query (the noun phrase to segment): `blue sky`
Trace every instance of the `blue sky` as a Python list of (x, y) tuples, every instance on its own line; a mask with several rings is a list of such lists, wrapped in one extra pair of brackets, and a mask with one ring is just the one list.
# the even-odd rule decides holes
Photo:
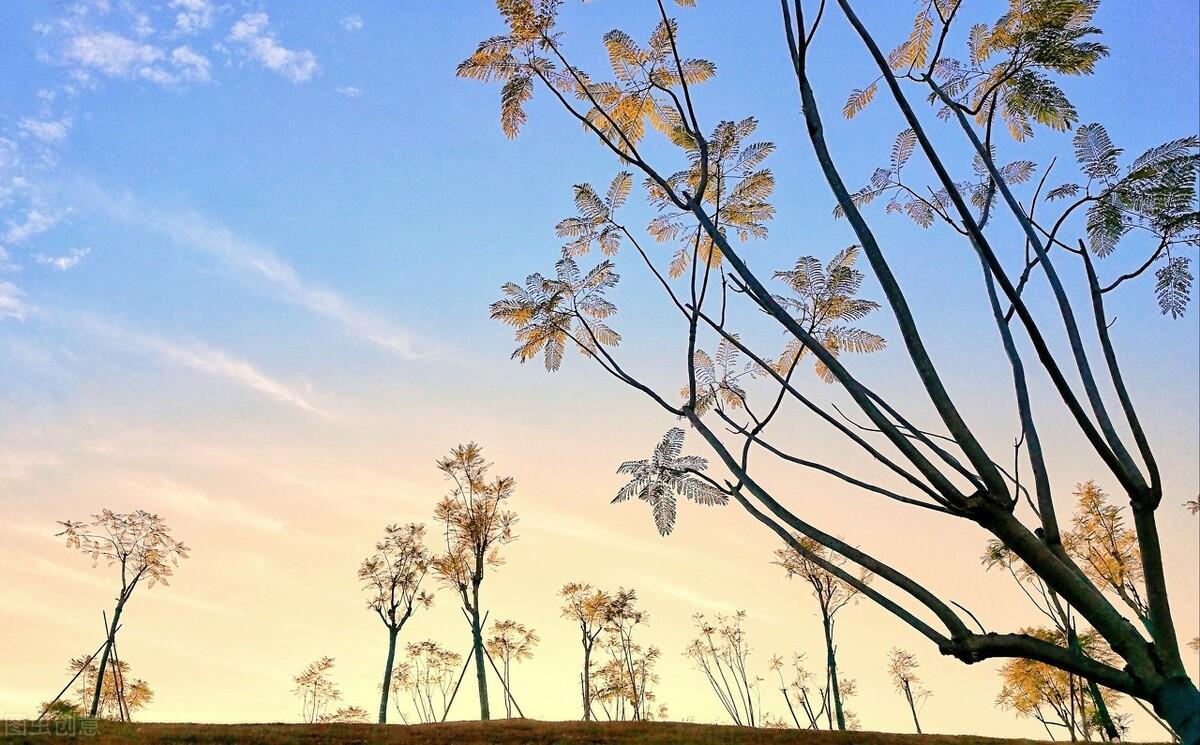
[[(643, 515), (604, 509), (614, 466), (672, 424), (573, 359), (555, 379), (509, 361), (510, 334), (486, 317), (501, 282), (549, 269), (556, 254), (555, 222), (572, 213), (571, 184), (607, 181), (618, 167), (544, 96), (535, 97), (523, 136), (508, 142), (498, 128), (498, 90), (454, 77), (454, 66), (500, 25), (491, 3), (85, 0), (73, 2), (8, 1), (0, 9), (0, 274), (0, 502), (33, 525), (140, 497), (201, 521), (192, 528), (221, 546), (222, 527), (202, 524), (220, 506), (269, 534), (313, 535), (329, 525), (367, 539), (377, 522), (422, 518), (439, 486), (429, 464), (455, 442), (477, 437), (530, 488), (530, 505), (541, 505), (547, 552), (558, 526), (583, 518), (639, 545), (655, 540)], [(684, 47), (717, 63), (719, 75), (699, 92), (705, 122), (756, 115), (761, 138), (778, 142), (772, 238), (748, 251), (756, 267), (783, 269), (802, 253), (827, 257), (853, 240), (811, 162), (773, 3), (707, 0), (680, 14)], [(1096, 76), (1064, 84), (1084, 121), (1102, 121), (1129, 154), (1200, 129), (1196, 3), (1108, 1), (1097, 18), (1113, 53)], [(994, 346), (979, 343), (976, 269), (944, 234), (881, 217), (878, 223), (921, 319), (938, 330), (930, 345), (972, 413), (990, 414), (989, 384), (1008, 391)], [(1174, 322), (1157, 314), (1146, 277), (1112, 302), (1118, 334), (1180, 500), (1197, 492), (1197, 312)], [(838, 114), (847, 92), (873, 78), (843, 20), (831, 17), (819, 40), (815, 71), (835, 153), (852, 183), (862, 183), (886, 157), (900, 119), (882, 99), (849, 124)], [(677, 337), (647, 321), (664, 310), (647, 279), (629, 271), (621, 291), (624, 350), (655, 382), (679, 381)], [(640, 39), (652, 26), (653, 5), (606, 0), (566, 10), (562, 24), (585, 67), (604, 67), (599, 35), (618, 23)], [(684, 624), (705, 584), (686, 576), (686, 550), (708, 547), (700, 528), (667, 548), (676, 563), (661, 614)], [(1001, 144), (1001, 158), (1060, 159), (1052, 184), (1074, 178), (1068, 135), (1041, 131), (1028, 145)], [(879, 388), (904, 400), (914, 380), (893, 353), (857, 363)], [(886, 45), (903, 39), (911, 2), (874, 4), (863, 12)], [(1182, 521), (1166, 528), (1186, 549), (1175, 560), (1182, 573), (1196, 550), (1195, 526)], [(1008, 715), (947, 714), (946, 729), (969, 728), (977, 715), (1021, 733)], [(230, 694), (201, 718), (251, 717)], [(161, 669), (165, 717), (188, 717), (186, 704), (170, 701), (171, 672)], [(1056, 475), (1064, 485), (1090, 476), (1082, 466)], [(357, 521), (345, 505), (388, 508)], [(746, 525), (731, 541), (742, 548), (760, 534)], [(0, 703), (24, 705), (6, 679)], [(1069, 465), (1079, 452), (1066, 444), (1055, 461)], [(1106, 272), (1137, 262), (1132, 255), (1111, 259)], [(1197, 605), (1194, 592), (1183, 604), (1192, 629)], [(982, 711), (989, 711), (990, 678), (980, 685)], [(999, 14), (999, 3), (980, 3), (982, 19)], [(278, 587), (300, 581), (277, 566)], [(168, 499), (147, 484), (178, 485)], [(60, 548), (32, 543), (65, 564)], [(993, 442), (1007, 442), (1012, 431), (998, 427)], [(411, 486), (399, 509), (387, 500)], [(947, 662), (945, 676), (968, 676)], [(612, 584), (635, 581), (614, 570)], [(78, 653), (69, 640), (54, 652)]]

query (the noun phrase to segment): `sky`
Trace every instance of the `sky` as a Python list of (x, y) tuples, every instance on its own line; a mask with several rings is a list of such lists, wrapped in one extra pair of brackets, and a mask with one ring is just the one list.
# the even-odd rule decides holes
[[(158, 512), (193, 550), (169, 586), (138, 590), (125, 614), (120, 653), (156, 692), (145, 719), (218, 722), (298, 720), (291, 677), (318, 656), (332, 655), (344, 702), (373, 709), (387, 638), (353, 575), (388, 522), (428, 521), (446, 487), (433, 462), (457, 443), (478, 440), (497, 472), (517, 478), (518, 539), (482, 590), (492, 618), (512, 618), (538, 629), (541, 647), (514, 675), (519, 703), (530, 717), (562, 720), (577, 716), (575, 629), (559, 615), (555, 591), (567, 581), (636, 588), (651, 619), (641, 641), (663, 648), (658, 694), (673, 718), (720, 721), (719, 706), (682, 654), (694, 614), (744, 610), (758, 674), (772, 654), (820, 656), (820, 629), (811, 597), (769, 562), (777, 539), (736, 509), (683, 506), (675, 534), (662, 539), (640, 503), (610, 506), (620, 462), (645, 455), (674, 420), (573, 355), (555, 375), (511, 361), (511, 332), (486, 318), (501, 283), (551, 268), (559, 246), (552, 226), (572, 212), (571, 185), (607, 182), (619, 166), (543, 95), (535, 96), (522, 137), (507, 141), (498, 124), (498, 89), (454, 77), (455, 65), (502, 26), (491, 3), (288, 2), (248, 0), (10, 0), (0, 10), (0, 385), (0, 625), (0, 717), (26, 717), (64, 684), (66, 660), (95, 648), (115, 590), (113, 573), (64, 548), (54, 521), (140, 508)], [(706, 130), (719, 120), (758, 116), (758, 136), (778, 144), (771, 238), (746, 249), (756, 269), (785, 269), (802, 253), (826, 257), (853, 241), (812, 161), (773, 3), (707, 1), (679, 13), (685, 55), (711, 58), (719, 75), (696, 91)], [(1163, 532), (1180, 633), (1189, 639), (1200, 627), (1197, 524), (1178, 505), (1198, 492), (1196, 309), (1176, 321), (1157, 314), (1148, 275), (1111, 301), (1115, 335), (1167, 479)], [(1196, 3), (1171, 0), (1147, 5), (1109, 1), (1097, 16), (1113, 54), (1094, 76), (1064, 83), (1084, 122), (1101, 120), (1129, 154), (1200, 130)], [(954, 396), (996, 453), (1012, 448), (1010, 385), (979, 299), (977, 269), (944, 232), (921, 230), (879, 210), (873, 216)], [(979, 568), (982, 531), (894, 506), (810, 473), (765, 469), (799, 514), (910, 570), (1002, 631), (1039, 622), (1016, 588)], [(900, 622), (864, 602), (845, 609), (839, 628), (840, 668), (859, 685), (851, 706), (868, 729), (908, 730), (908, 710), (886, 677), (886, 651), (900, 645), (916, 653), (931, 697), (921, 713), (926, 731), (1036, 736), (1041, 729), (994, 707), (999, 663), (945, 660)], [(883, 100), (849, 123), (837, 115), (847, 93), (873, 77), (843, 19), (832, 13), (819, 37), (814, 70), (834, 152), (853, 183), (865, 183), (903, 126)], [(627, 262), (618, 293), (622, 358), (665, 391), (678, 389), (684, 357), (679, 335), (650, 281)], [(618, 24), (640, 39), (653, 27), (652, 3), (567, 3), (562, 24), (584, 67), (603, 69), (601, 35)], [(1074, 482), (1107, 477), (1039, 383), (1053, 483), (1065, 500)], [(933, 421), (898, 344), (852, 369), (923, 422)], [(433, 639), (464, 652), (470, 643), (452, 593), (444, 591), (404, 629), (402, 640)], [(788, 420), (786, 437), (811, 457), (869, 472), (869, 464), (799, 414)], [(1069, 134), (1041, 131), (1030, 144), (1001, 143), (1000, 158), (1059, 159), (1051, 183), (1073, 179)], [(887, 46), (903, 40), (913, 2), (867, 8), (864, 17)], [(1138, 258), (1120, 253), (1101, 267), (1114, 276)], [(785, 713), (769, 680), (761, 692), (768, 711)], [(803, 383), (827, 402), (840, 399), (814, 377)], [(774, 345), (778, 337), (762, 325), (745, 333)], [(451, 716), (477, 715), (468, 692)], [(949, 152), (963, 153), (959, 137), (942, 125)], [(981, 20), (999, 15), (998, 3), (978, 2)], [(1134, 735), (1158, 735), (1139, 711)], [(870, 327), (894, 340), (882, 312)], [(634, 223), (652, 214), (632, 205)]]

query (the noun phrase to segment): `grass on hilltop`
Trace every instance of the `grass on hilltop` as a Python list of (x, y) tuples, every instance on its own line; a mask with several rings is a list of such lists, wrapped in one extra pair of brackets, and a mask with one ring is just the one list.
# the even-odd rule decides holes
[(1037, 741), (968, 736), (926, 735), (862, 732), (823, 732), (757, 729), (672, 722), (547, 722), (532, 720), (499, 720), (486, 723), (471, 722), (402, 726), (383, 726), (364, 724), (242, 724), (134, 723), (98, 722), (95, 734), (65, 735), (28, 734), (0, 736), (5, 745), (16, 743), (78, 742), (93, 745), (115, 745), (125, 743), (257, 743), (264, 745), (334, 743), (419, 745), (782, 745), (1032, 745)]

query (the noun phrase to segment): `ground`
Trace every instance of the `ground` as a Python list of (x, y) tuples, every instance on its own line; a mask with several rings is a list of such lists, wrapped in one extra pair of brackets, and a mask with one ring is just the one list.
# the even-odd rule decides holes
[(969, 736), (918, 735), (860, 732), (820, 732), (756, 729), (669, 722), (545, 722), (533, 720), (504, 720), (487, 723), (471, 722), (405, 726), (382, 726), (362, 724), (299, 725), (295, 724), (245, 724), (237, 725), (136, 723), (130, 724), (99, 722), (92, 732), (55, 733), (53, 721), (39, 733), (28, 723), (25, 734), (19, 734), (19, 726), (9, 723), (0, 743), (85, 743), (89, 745), (114, 745), (126, 743), (258, 743), (263, 745), (341, 743), (408, 745), (755, 745), (1035, 745), (1035, 741), (989, 738)]

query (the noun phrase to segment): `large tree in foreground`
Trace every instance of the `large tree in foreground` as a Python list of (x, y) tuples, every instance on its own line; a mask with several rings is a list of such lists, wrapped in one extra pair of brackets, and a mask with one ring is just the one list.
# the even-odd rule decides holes
[(490, 719), (485, 662), (486, 651), (483, 638), (483, 614), (480, 603), (480, 588), (488, 569), (504, 564), (498, 548), (514, 540), (513, 529), (517, 521), (517, 514), (507, 509), (507, 503), (515, 491), (515, 481), (509, 476), (489, 478), (490, 464), (484, 459), (480, 446), (473, 442), (456, 446), (448, 456), (437, 461), (437, 467), (451, 484), (451, 490), (435, 507), (434, 518), (442, 527), (446, 551), (434, 558), (433, 568), (439, 579), (458, 594), (471, 631), (481, 719)]
[[(845, 363), (845, 351), (879, 346), (848, 332), (824, 333), (778, 293), (794, 287), (785, 275), (779, 292), (768, 287), (775, 273), (751, 266), (742, 242), (766, 238), (774, 179), (763, 164), (775, 145), (752, 141), (753, 118), (701, 123), (697, 87), (716, 73), (714, 64), (692, 56), (662, 0), (653, 3), (660, 18), (644, 46), (619, 29), (603, 36), (613, 75), (602, 79), (579, 68), (557, 23), (560, 0), (497, 0), (507, 29), (485, 41), (458, 68), (462, 77), (501, 82), (501, 125), (513, 137), (527, 118), (523, 107), (539, 89), (625, 167), (603, 194), (583, 183), (574, 189), (579, 213), (557, 225), (567, 242), (553, 273), (506, 285), (491, 315), (515, 327), (521, 361), (541, 356), (556, 370), (568, 345), (665, 412), (686, 420), (714, 452), (729, 477), (704, 477), (777, 535), (917, 631), (943, 652), (969, 663), (996, 657), (1032, 659), (1146, 701), (1189, 743), (1200, 743), (1200, 692), (1184, 671), (1167, 585), (1157, 520), (1165, 488), (1153, 445), (1122, 366), (1106, 301), (1153, 270), (1157, 303), (1166, 315), (1182, 315), (1191, 293), (1190, 260), (1198, 241), (1195, 187), (1199, 139), (1189, 135), (1128, 158), (1099, 124), (1083, 125), (1057, 79), (1090, 74), (1109, 51), (1096, 40), (1095, 0), (1012, 0), (1000, 19), (969, 19), (959, 0), (920, 1), (913, 32), (888, 54), (848, 0), (780, 0), (780, 47), (798, 87), (801, 129), (836, 204), (884, 297), (922, 400), (902, 406), (884, 397)], [(795, 481), (762, 478), (765, 460), (837, 479), (882, 498), (984, 530), (1015, 553), (1115, 652), (1115, 665), (1028, 632), (979, 632), (961, 608), (882, 557), (838, 539), (798, 514)], [(949, 380), (894, 270), (895, 251), (877, 229), (884, 217), (867, 212), (872, 200), (937, 231), (960, 258), (977, 264), (968, 274), (948, 262), (944, 281), (970, 288), (988, 323), (971, 337), (977, 359), (989, 343), (1008, 379), (1009, 389), (989, 391), (989, 421), (1007, 406), (1011, 429), (998, 438), (961, 409), (954, 391), (974, 382)], [(1111, 588), (1083, 570), (1063, 545), (1053, 485), (1073, 476), (1051, 473), (1040, 426), (1063, 411), (1071, 424), (1052, 441), (1089, 449), (1128, 505), (1141, 558), (1145, 624), (1124, 613)], [(853, 187), (828, 139), (811, 66), (826, 23), (848, 23), (876, 77), (853, 94), (841, 112), (850, 117), (885, 91), (904, 123), (887, 160), (861, 189)], [(618, 357), (612, 291), (622, 247), (662, 291), (670, 317), (659, 324), (640, 313), (639, 329), (677, 329), (683, 399)], [(1069, 182), (1030, 160), (1002, 158), (1001, 129), (1019, 144), (1037, 128), (1074, 129), (1073, 145), (1082, 176)], [(821, 426), (865, 455), (881, 473), (849, 473), (806, 456), (782, 437)], [(794, 374), (800, 354), (811, 355), (857, 413), (850, 421), (830, 411)], [(645, 232), (672, 250), (659, 256), (622, 217), (636, 171), (655, 214)], [(879, 589), (798, 543), (794, 531), (875, 575)], [(723, 341), (752, 367), (752, 376), (728, 358), (710, 368), (699, 353)], [(762, 347), (772, 331), (787, 338), (782, 352)], [(651, 129), (662, 133), (675, 154), (647, 141)], [(866, 307), (834, 320), (849, 327)], [(934, 413), (934, 422), (915, 422), (917, 408)], [(993, 446), (1011, 434), (1019, 447)], [(580, 265), (594, 248), (605, 257)], [(951, 56), (966, 36), (965, 56)], [(798, 427), (795, 413), (816, 420)]]
[(405, 525), (390, 525), (385, 528), (383, 538), (375, 544), (375, 553), (362, 562), (357, 573), (363, 589), (369, 593), (368, 608), (376, 613), (388, 630), (388, 646), (377, 723), (385, 724), (398, 634), (418, 608), (431, 606), (433, 596), (420, 588), (430, 568), (432, 557), (424, 542), (425, 528), (422, 524), (413, 523)]
[(87, 521), (59, 521), (64, 529), (56, 535), (65, 537), (67, 547), (76, 549), (90, 557), (95, 567), (101, 560), (119, 571), (120, 586), (97, 667), (89, 714), (93, 718), (98, 717), (107, 676), (106, 671), (114, 648), (124, 609), (137, 587), (144, 583), (149, 589), (158, 584), (167, 584), (180, 559), (187, 558), (189, 549), (171, 536), (169, 526), (157, 515), (141, 510), (128, 513), (118, 513), (105, 509)]

